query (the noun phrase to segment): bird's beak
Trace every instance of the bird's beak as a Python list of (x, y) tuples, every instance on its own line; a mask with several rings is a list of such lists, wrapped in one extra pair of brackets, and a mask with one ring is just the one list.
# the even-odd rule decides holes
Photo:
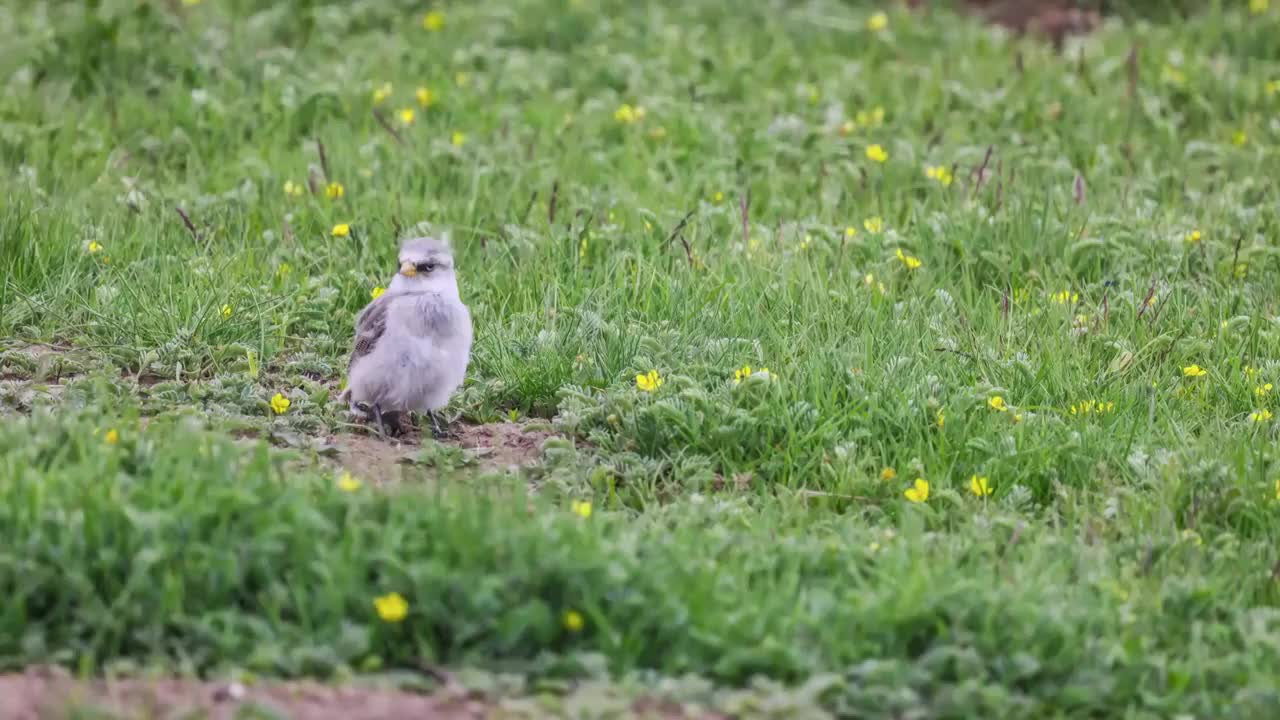
[(416, 275), (417, 271), (415, 265), (411, 262), (406, 261), (401, 264), (399, 273), (407, 277), (412, 277)]

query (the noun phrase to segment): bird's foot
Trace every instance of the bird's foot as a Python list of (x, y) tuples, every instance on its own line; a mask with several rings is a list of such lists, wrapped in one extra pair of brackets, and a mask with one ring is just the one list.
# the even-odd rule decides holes
[(432, 410), (427, 413), (430, 420), (432, 435), (435, 440), (453, 440), (458, 438), (457, 434), (449, 429), (449, 427), (441, 422), (437, 413)]

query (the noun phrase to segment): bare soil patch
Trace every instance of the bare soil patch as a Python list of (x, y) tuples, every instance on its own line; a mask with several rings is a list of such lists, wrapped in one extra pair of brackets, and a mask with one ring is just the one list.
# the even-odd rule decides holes
[[(441, 444), (462, 448), (470, 459), (469, 468), (481, 474), (517, 470), (536, 463), (540, 456), (543, 442), (556, 434), (546, 426), (532, 423), (499, 422), (479, 425), (456, 424), (451, 429), (457, 436)], [(400, 478), (400, 466), (414, 461), (423, 449), (421, 433), (417, 430), (408, 428), (401, 438), (386, 440), (375, 435), (347, 434), (331, 436), (327, 441), (339, 450), (333, 460), (343, 468), (362, 478)]]

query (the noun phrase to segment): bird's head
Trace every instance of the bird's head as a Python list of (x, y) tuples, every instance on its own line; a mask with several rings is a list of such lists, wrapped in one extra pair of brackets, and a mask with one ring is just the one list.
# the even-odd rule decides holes
[(436, 238), (424, 237), (405, 241), (401, 247), (398, 258), (399, 268), (388, 289), (393, 292), (439, 292), (456, 296), (458, 292), (452, 252), (447, 242)]

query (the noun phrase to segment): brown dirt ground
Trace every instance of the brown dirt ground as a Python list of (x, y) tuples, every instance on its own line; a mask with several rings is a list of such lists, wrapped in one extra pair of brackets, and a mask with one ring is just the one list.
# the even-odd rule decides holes
[[(167, 678), (78, 681), (59, 669), (41, 668), (18, 674), (0, 675), (0, 720), (62, 720), (79, 717), (119, 720), (236, 720), (252, 718), (278, 717), (293, 720), (479, 720), (483, 718), (521, 718), (554, 717), (549, 708), (537, 711), (538, 704), (516, 703), (513, 707), (458, 688), (446, 688), (432, 695), (371, 687), (329, 686), (307, 681), (262, 683), (247, 687), (236, 683)], [(690, 710), (677, 703), (641, 697), (620, 713), (616, 710), (599, 716), (675, 720), (693, 719), (728, 720), (726, 715)]]
[[(455, 424), (451, 429), (458, 437), (444, 442), (470, 451), (475, 463), (473, 467), (481, 473), (499, 472), (526, 467), (539, 459), (543, 442), (555, 434), (545, 426), (508, 422), (476, 425)], [(330, 436), (326, 441), (338, 448), (338, 454), (334, 459), (337, 464), (356, 475), (365, 478), (394, 478), (399, 476), (397, 466), (415, 457), (421, 449), (421, 435), (415, 430), (408, 430), (403, 437), (395, 440), (385, 440), (375, 435), (345, 434)]]

